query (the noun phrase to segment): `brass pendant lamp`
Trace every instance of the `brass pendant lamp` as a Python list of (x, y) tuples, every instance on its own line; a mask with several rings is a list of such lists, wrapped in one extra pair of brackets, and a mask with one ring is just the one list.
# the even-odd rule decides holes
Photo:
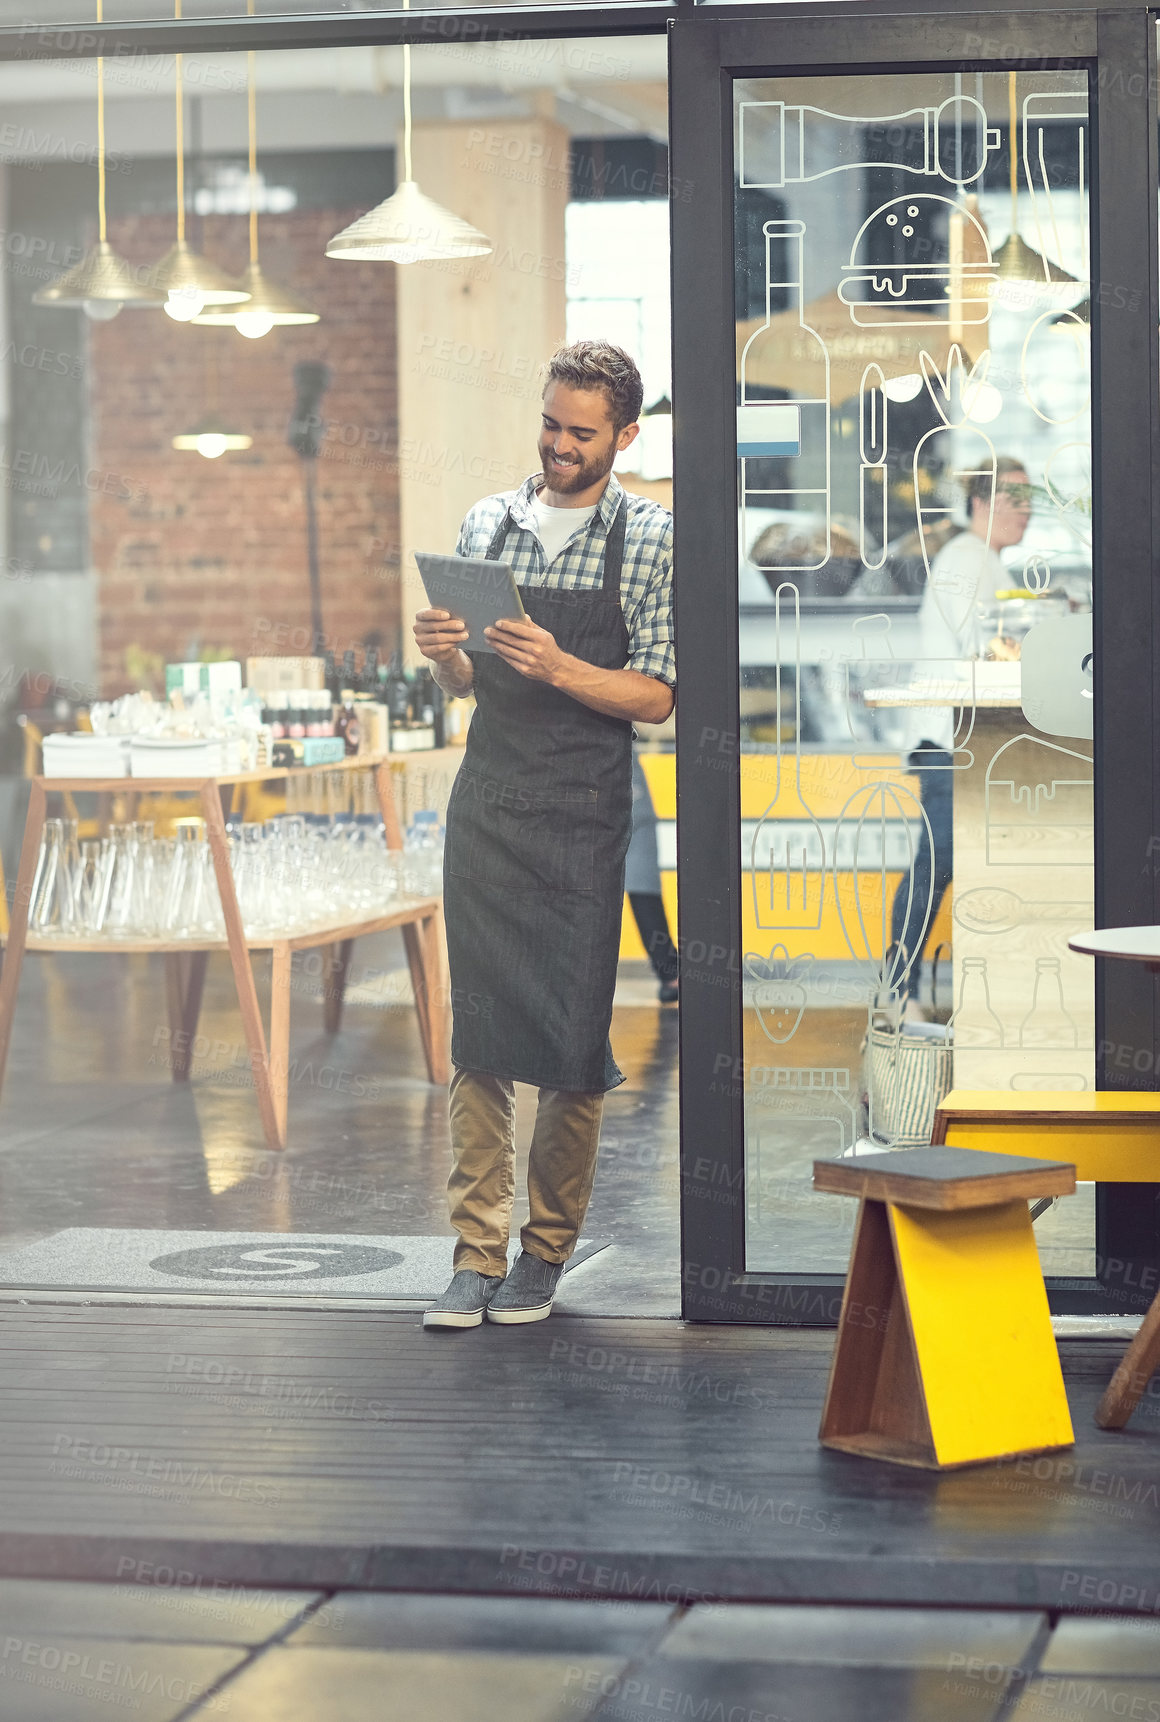
[[(393, 195), (333, 237), (326, 248), (326, 256), (337, 259), (380, 260), (407, 263), (487, 256), (493, 249), (491, 241), (475, 227), (424, 195), (412, 177), (411, 48), (407, 41), (403, 45), (403, 142), (404, 176)], [(403, 11), (409, 10), (409, 0), (403, 0)]]
[[(55, 281), (44, 286), (33, 295), (33, 303), (39, 306), (80, 307), (94, 321), (109, 321), (125, 306), (156, 307), (163, 302), (164, 294), (138, 277), (143, 273), (114, 252), (107, 238), (104, 72), (103, 56), (96, 60), (98, 152), (98, 242), (82, 260)], [(96, 22), (103, 23), (103, 0), (97, 0)]]
[(1025, 243), (1018, 231), (1017, 74), (1013, 71), (1009, 73), (1009, 140), (1011, 215), (1009, 236), (993, 254), (998, 273), (995, 289), (996, 296), (1002, 300), (1005, 286), (1015, 289), (1013, 296), (1018, 297), (1016, 284), (1034, 288), (1041, 293), (1078, 285), (1077, 278)]
[[(175, 60), (176, 106), (175, 145), (176, 169), (177, 237), (174, 244), (153, 268), (151, 278), (165, 297), (164, 309), (169, 316), (180, 322), (190, 321), (208, 305), (241, 304), (250, 297), (242, 284), (191, 247), (185, 237), (183, 54), (177, 52)], [(182, 18), (182, 0), (175, 0), (174, 18)]]
[(196, 452), (210, 460), (218, 458), (227, 451), (250, 449), (253, 439), (249, 434), (232, 429), (220, 412), (217, 336), (204, 337), (208, 342), (205, 358), (207, 412), (191, 428), (172, 437), (171, 445), (175, 450)]
[[(199, 325), (232, 326), (249, 339), (261, 338), (276, 326), (306, 325), (319, 321), (320, 315), (262, 273), (258, 258), (258, 185), (256, 143), (256, 87), (254, 50), (248, 51), (248, 146), (250, 203), (249, 218), (249, 240), (250, 260), (240, 280), (250, 297), (243, 306), (207, 308), (193, 319)], [(254, 0), (247, 0), (247, 16), (254, 16)]]

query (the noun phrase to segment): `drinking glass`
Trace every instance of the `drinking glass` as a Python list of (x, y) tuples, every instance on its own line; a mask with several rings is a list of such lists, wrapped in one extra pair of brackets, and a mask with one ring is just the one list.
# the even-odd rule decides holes
[(41, 936), (67, 936), (75, 928), (75, 911), (73, 897), (73, 882), (69, 876), (66, 854), (66, 837), (63, 819), (54, 818), (45, 820), (32, 889), (30, 920), (31, 931)]
[(108, 863), (106, 840), (100, 839), (87, 839), (79, 844), (79, 863), (76, 881), (75, 896), (77, 930), (88, 936), (98, 935), (103, 931)]

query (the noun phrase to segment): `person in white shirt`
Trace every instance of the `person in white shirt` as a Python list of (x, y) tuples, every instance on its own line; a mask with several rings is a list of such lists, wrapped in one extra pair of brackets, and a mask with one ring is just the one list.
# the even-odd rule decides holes
[[(975, 475), (966, 489), (968, 527), (945, 545), (934, 559), (918, 615), (922, 669), (938, 678), (938, 661), (982, 657), (988, 644), (978, 611), (1013, 581), (998, 552), (1021, 542), (1031, 515), (1031, 483), (1022, 462), (1003, 456), (997, 461), (992, 509), (990, 473)], [(953, 774), (954, 712), (952, 707), (916, 709), (902, 762), (919, 776), (921, 801), (930, 828), (923, 824), (911, 871), (900, 880), (892, 907), (892, 943), (915, 957), (898, 987), (904, 998), (917, 998), (923, 948), (953, 873)]]

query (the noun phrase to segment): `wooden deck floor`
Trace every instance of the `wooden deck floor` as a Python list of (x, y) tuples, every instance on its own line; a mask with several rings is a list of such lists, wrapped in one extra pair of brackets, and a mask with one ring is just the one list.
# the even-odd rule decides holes
[(415, 1315), (0, 1305), (0, 1574), (148, 1582), (159, 1567), (225, 1583), (616, 1597), (672, 1602), (736, 1598), (1155, 1612), (1160, 1602), (1160, 1397), (1148, 1397), (1123, 1435), (1099, 1432), (1090, 1419), (1119, 1347), (1072, 1341), (1062, 1348), (1078, 1444), (1072, 1453), (937, 1476), (821, 1451), (815, 1438), (832, 1338), (829, 1333), (682, 1327), (679, 1323), (558, 1318), (527, 1328), (424, 1334)]

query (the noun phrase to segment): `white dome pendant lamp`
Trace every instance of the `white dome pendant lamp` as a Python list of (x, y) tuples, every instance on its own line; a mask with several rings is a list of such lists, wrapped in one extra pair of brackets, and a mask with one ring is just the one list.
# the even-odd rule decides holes
[[(326, 247), (326, 256), (337, 259), (380, 260), (407, 263), (485, 256), (493, 250), (492, 242), (474, 226), (426, 197), (412, 177), (411, 45), (403, 43), (403, 146), (404, 176), (393, 195), (338, 233)], [(403, 11), (409, 10), (409, 0), (403, 0)]]

